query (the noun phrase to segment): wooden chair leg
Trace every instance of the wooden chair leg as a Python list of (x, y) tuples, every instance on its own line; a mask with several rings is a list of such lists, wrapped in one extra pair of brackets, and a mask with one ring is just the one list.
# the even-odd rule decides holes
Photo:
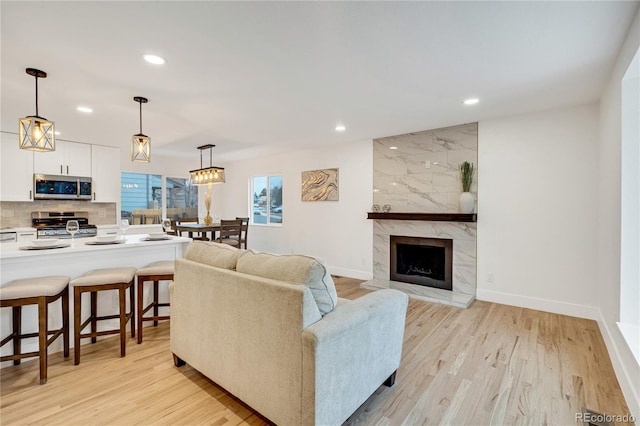
[[(154, 307), (153, 309), (154, 317), (158, 318), (159, 308), (158, 310), (159, 296), (158, 297), (159, 289), (159, 283), (157, 280), (153, 282), (153, 299)], [(158, 320), (156, 319), (153, 324), (156, 328), (158, 324)]]
[(45, 296), (38, 297), (38, 309), (39, 325), (38, 330), (39, 350), (38, 348), (39, 355), (40, 377), (40, 385), (45, 384), (47, 380), (47, 357), (48, 349), (47, 345), (48, 329), (48, 304)]
[[(12, 341), (13, 345), (13, 354), (15, 355), (21, 353), (21, 340), (20, 336), (21, 332), (21, 318), (22, 306), (13, 306), (12, 309), (13, 319), (12, 317), (13, 329), (13, 337)], [(21, 362), (20, 358), (13, 361), (13, 365), (19, 365)]]
[(63, 334), (63, 351), (64, 357), (69, 357), (70, 351), (69, 323), (69, 292), (67, 288), (63, 294), (62, 299), (62, 312)]
[(130, 292), (130, 299), (129, 297), (130, 303), (130, 316), (131, 338), (135, 337), (136, 316), (135, 309), (135, 287), (133, 281), (128, 284)]
[(119, 297), (120, 321), (120, 356), (124, 357), (126, 353), (126, 296), (125, 287), (123, 286), (118, 289)]
[[(91, 333), (94, 334), (97, 332), (97, 291), (90, 291), (91, 301)], [(91, 343), (97, 343), (97, 336), (91, 336)]]
[(144, 291), (144, 281), (138, 277), (137, 282), (137, 341), (138, 345), (142, 342), (143, 326), (142, 313), (143, 309)]
[(74, 365), (78, 365), (80, 362), (80, 337), (81, 329), (80, 331), (81, 319), (81, 297), (82, 293), (78, 287), (74, 287)]

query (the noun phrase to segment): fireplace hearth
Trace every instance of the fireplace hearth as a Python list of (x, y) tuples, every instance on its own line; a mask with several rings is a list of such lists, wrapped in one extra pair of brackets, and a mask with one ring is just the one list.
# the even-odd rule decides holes
[(453, 240), (448, 239), (401, 236), (390, 235), (390, 276), (391, 280), (447, 290), (451, 291), (453, 286), (452, 275)]

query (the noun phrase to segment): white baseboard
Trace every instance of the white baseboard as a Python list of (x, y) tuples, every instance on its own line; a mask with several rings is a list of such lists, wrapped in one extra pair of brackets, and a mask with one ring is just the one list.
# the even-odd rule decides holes
[(486, 301), (538, 310), (594, 320), (598, 321), (601, 317), (599, 310), (595, 307), (545, 299), (493, 291), (477, 289), (476, 299)]
[[(626, 368), (613, 335), (611, 329), (607, 324), (600, 310), (598, 309), (599, 317), (597, 321), (611, 360), (617, 378), (630, 411), (637, 421), (640, 420), (640, 397), (638, 385), (638, 377), (632, 377), (632, 374)], [(625, 347), (621, 350), (631, 350)], [(618, 330), (613, 331), (618, 333)]]
[(538, 310), (593, 320), (597, 322), (602, 335), (617, 378), (630, 411), (636, 419), (640, 419), (640, 396), (634, 385), (637, 381), (637, 377), (632, 377), (624, 363), (610, 328), (605, 321), (600, 309), (596, 307), (563, 302), (545, 299), (479, 289), (477, 289), (476, 299), (486, 301)]
[(342, 276), (350, 278), (365, 280), (372, 280), (373, 276), (372, 272), (363, 271), (337, 267), (329, 266), (329, 272), (333, 275)]

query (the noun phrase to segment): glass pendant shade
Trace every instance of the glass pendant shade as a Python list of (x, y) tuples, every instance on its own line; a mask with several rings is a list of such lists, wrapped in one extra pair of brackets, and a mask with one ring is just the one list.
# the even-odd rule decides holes
[(131, 141), (131, 161), (136, 162), (150, 162), (150, 138), (142, 133), (142, 104), (148, 102), (148, 98), (137, 96), (132, 99), (140, 104), (140, 132), (132, 136)]
[[(210, 144), (197, 147), (200, 151), (201, 165), (201, 169), (191, 170), (190, 173), (190, 177), (192, 184), (197, 185), (216, 184), (225, 182), (225, 173), (224, 168), (211, 165), (212, 161), (212, 153), (211, 149), (216, 146)], [(209, 167), (202, 167), (202, 151), (208, 149), (210, 153), (210, 163)]]
[(190, 171), (190, 178), (194, 185), (203, 185), (211, 183), (213, 184), (225, 182), (225, 172), (223, 168), (217, 167), (209, 167)]
[(27, 68), (26, 73), (35, 78), (35, 98), (36, 114), (19, 119), (19, 148), (22, 149), (40, 152), (46, 152), (55, 151), (55, 135), (54, 122), (48, 120), (38, 115), (38, 78), (47, 78), (46, 72), (33, 68)]
[(150, 138), (147, 136), (142, 134), (132, 135), (131, 142), (131, 161), (138, 162), (150, 162)]
[(22, 149), (40, 152), (46, 152), (55, 151), (55, 134), (54, 123), (43, 118), (35, 116), (29, 116), (19, 120), (19, 147)]

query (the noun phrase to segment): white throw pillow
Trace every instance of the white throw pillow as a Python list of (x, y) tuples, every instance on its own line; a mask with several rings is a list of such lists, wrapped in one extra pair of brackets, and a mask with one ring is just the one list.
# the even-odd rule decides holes
[(252, 250), (242, 252), (237, 262), (236, 270), (243, 273), (286, 282), (305, 285), (309, 287), (320, 312), (324, 315), (332, 311), (337, 304), (338, 298), (334, 283), (324, 260), (310, 256), (298, 255), (281, 255), (256, 252)]
[(237, 261), (243, 250), (238, 249), (229, 245), (212, 242), (202, 241), (192, 241), (187, 248), (184, 257), (189, 260), (217, 267), (231, 270), (235, 270)]

